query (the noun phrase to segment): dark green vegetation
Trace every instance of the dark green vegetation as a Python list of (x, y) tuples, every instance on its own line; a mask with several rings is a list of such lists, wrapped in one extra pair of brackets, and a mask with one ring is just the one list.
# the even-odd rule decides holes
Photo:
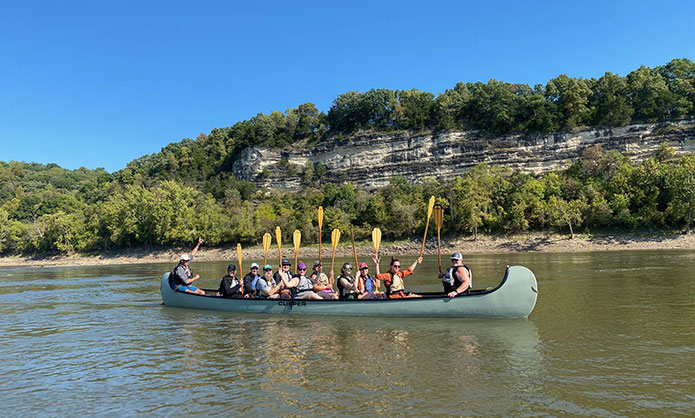
[(433, 194), (445, 208), (444, 233), (452, 234), (485, 232), (490, 233), (538, 230), (567, 232), (614, 228), (628, 230), (648, 228), (654, 230), (690, 228), (695, 194), (695, 154), (674, 159), (672, 149), (665, 145), (656, 156), (634, 166), (617, 151), (604, 151), (598, 146), (587, 149), (581, 159), (564, 170), (537, 177), (482, 165), (447, 184), (432, 180), (416, 185), (395, 177), (389, 186), (375, 194), (357, 189), (351, 184), (323, 184), (295, 193), (256, 189), (248, 183), (230, 180), (219, 198), (171, 179), (157, 182), (139, 175), (125, 176), (127, 169), (112, 175), (102, 170), (65, 170), (55, 166), (12, 162), (0, 164), (0, 248), (2, 254), (22, 253), (29, 254), (82, 251), (99, 251), (137, 246), (190, 245), (198, 235), (205, 237), (209, 244), (258, 243), (262, 235), (279, 225), (290, 240), (293, 229), (301, 229), (304, 242), (317, 242), (316, 208), (321, 204), (325, 207), (324, 242), (334, 227), (347, 231), (350, 224), (355, 225), (357, 239), (368, 239), (372, 227), (381, 227), (385, 237), (397, 238), (414, 236), (423, 230), (427, 200)]
[(117, 173), (82, 169), (71, 171), (50, 164), (0, 163), (0, 254), (99, 251), (137, 246), (190, 245), (197, 236), (204, 236), (209, 244), (254, 243), (278, 224), (289, 237), (294, 229), (301, 229), (305, 242), (317, 242), (316, 206), (325, 206), (325, 231), (355, 225), (357, 238), (367, 238), (372, 227), (381, 227), (385, 238), (409, 237), (423, 230), (427, 198), (433, 194), (446, 209), (445, 233), (516, 232), (531, 230), (581, 231), (611, 228), (656, 230), (690, 228), (695, 190), (695, 155), (673, 158), (673, 150), (665, 145), (655, 157), (635, 165), (616, 152), (595, 147), (587, 149), (581, 159), (564, 170), (539, 177), (482, 166), (448, 183), (431, 181), (416, 185), (395, 177), (389, 186), (375, 194), (355, 189), (354, 185), (324, 183), (326, 168), (320, 164), (296, 167), (288, 163), (281, 169), (289, 175), (300, 174), (305, 187), (299, 194), (257, 189), (254, 184), (235, 178), (229, 170), (240, 151), (250, 146), (282, 146), (301, 142), (302, 146), (323, 143), (363, 130), (379, 131), (477, 129), (490, 134), (555, 131), (583, 126), (618, 126), (637, 121), (658, 121), (695, 115), (695, 63), (683, 58), (656, 68), (642, 67), (623, 77), (608, 73), (599, 79), (576, 79), (562, 75), (532, 89), (528, 85), (497, 82), (459, 84), (435, 98), (432, 93), (378, 89), (364, 93), (348, 92), (337, 97), (327, 115), (320, 112), (310, 102), (290, 110), (256, 117), (196, 138), (170, 144), (159, 153), (139, 158)]

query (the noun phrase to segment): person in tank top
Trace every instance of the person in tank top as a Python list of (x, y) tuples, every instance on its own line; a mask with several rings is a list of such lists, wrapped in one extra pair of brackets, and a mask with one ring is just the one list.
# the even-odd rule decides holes
[(383, 281), (386, 287), (386, 296), (391, 299), (406, 298), (421, 297), (421, 295), (414, 294), (405, 292), (403, 279), (412, 274), (416, 266), (422, 261), (422, 257), (420, 257), (413, 262), (413, 264), (404, 271), (400, 269), (401, 265), (400, 260), (392, 257), (390, 264), (389, 271), (385, 273), (379, 273), (379, 264), (380, 258), (374, 256), (373, 259), (376, 264), (376, 279)]
[(449, 298), (453, 298), (469, 290), (471, 286), (471, 279), (470, 270), (463, 263), (461, 253), (456, 252), (451, 255), (451, 267), (444, 273), (440, 272), (440, 276), (444, 287), (444, 291)]

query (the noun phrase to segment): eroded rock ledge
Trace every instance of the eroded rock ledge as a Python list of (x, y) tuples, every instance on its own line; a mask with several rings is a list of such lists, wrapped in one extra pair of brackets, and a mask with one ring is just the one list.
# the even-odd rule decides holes
[(678, 121), (648, 124), (635, 124), (617, 128), (592, 129), (546, 134), (509, 135), (498, 137), (484, 137), (477, 132), (460, 132), (424, 133), (402, 132), (387, 134), (371, 133), (361, 134), (313, 147), (269, 148), (247, 147), (234, 165), (233, 171), (240, 178), (256, 182), (259, 186), (296, 190), (302, 187), (302, 171), (309, 162), (321, 162), (327, 169), (325, 181), (348, 181), (363, 189), (376, 189), (386, 186), (392, 177), (400, 175), (416, 183), (429, 176), (446, 181), (470, 170), (480, 162), (493, 166), (503, 166), (529, 173), (541, 173), (557, 169), (567, 162), (578, 159), (586, 147), (599, 144), (606, 150), (615, 149), (637, 161), (647, 158), (664, 142), (674, 147), (678, 153), (695, 152), (695, 119)]

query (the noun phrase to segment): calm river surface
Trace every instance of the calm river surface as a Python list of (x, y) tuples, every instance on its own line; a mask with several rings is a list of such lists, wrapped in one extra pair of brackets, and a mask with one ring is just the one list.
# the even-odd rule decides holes
[[(0, 350), (6, 355), (0, 367), (0, 386), (5, 416), (131, 415), (293, 416), (307, 414), (328, 416), (365, 415), (433, 416), (691, 416), (695, 410), (695, 251), (637, 251), (560, 254), (477, 255), (465, 258), (473, 270), (474, 288), (497, 285), (507, 264), (522, 264), (534, 270), (540, 286), (537, 307), (527, 320), (461, 319), (336, 318), (246, 315), (162, 307), (158, 280), (175, 263), (90, 267), (0, 267)], [(407, 290), (437, 290), (436, 257), (428, 257), (406, 283)], [(192, 262), (192, 269), (203, 277), (197, 284), (216, 288), (227, 263)], [(401, 257), (405, 266), (415, 257)]]

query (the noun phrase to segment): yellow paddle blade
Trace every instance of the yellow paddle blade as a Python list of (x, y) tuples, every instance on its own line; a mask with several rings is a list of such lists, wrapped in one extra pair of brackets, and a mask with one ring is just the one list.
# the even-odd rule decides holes
[(242, 272), (243, 272), (242, 261), (242, 247), (240, 243), (238, 243), (237, 246), (237, 254), (239, 266), (239, 271)]
[(276, 239), (277, 245), (278, 243), (278, 248), (281, 248), (282, 238), (281, 229), (278, 225), (275, 230)]
[(443, 224), (443, 209), (441, 205), (435, 205), (433, 209), (433, 212), (436, 228), (437, 226), (437, 230), (441, 230), (441, 228)]
[(381, 241), (381, 230), (378, 228), (374, 228), (372, 232), (372, 238), (375, 250), (375, 253), (378, 253)]
[(272, 237), (270, 233), (265, 233), (263, 236), (263, 248), (265, 253), (267, 253), (269, 251), (271, 243)]
[(431, 196), (428, 206), (428, 220), (432, 214), (435, 201), (435, 197), (433, 196)]
[(322, 228), (324, 213), (322, 206), (319, 206), (318, 209), (318, 226), (320, 230)]
[(337, 248), (340, 238), (341, 232), (340, 234), (340, 230), (336, 228), (332, 231), (331, 238), (332, 246), (334, 250)]
[(299, 230), (295, 230), (293, 234), (293, 241), (294, 247), (296, 252), (297, 251), (300, 245), (301, 241), (301, 233)]

